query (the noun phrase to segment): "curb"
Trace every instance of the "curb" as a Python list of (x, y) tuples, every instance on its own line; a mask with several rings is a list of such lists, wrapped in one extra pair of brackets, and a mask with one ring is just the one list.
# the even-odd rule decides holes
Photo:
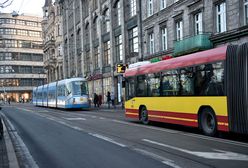
[[(20, 168), (18, 163), (14, 148), (9, 134), (5, 124), (5, 119), (1, 120), (3, 121), (3, 124), (4, 138), (6, 146), (7, 153), (8, 157), (9, 164), (9, 168)], [(1, 114), (3, 113), (0, 113), (3, 118), (5, 117)]]

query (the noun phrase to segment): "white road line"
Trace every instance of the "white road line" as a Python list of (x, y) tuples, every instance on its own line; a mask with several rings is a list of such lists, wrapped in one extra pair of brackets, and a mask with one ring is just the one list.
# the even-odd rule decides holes
[(133, 149), (133, 150), (142, 154), (143, 155), (148, 156), (156, 160), (158, 160), (162, 162), (162, 163), (172, 167), (175, 168), (181, 168), (181, 167), (174, 163), (174, 161), (158, 155), (148, 151), (142, 149), (136, 148)]
[(83, 120), (84, 121), (87, 119), (85, 118), (71, 118), (61, 117), (64, 119), (71, 121)]
[(146, 139), (142, 139), (142, 141), (143, 141), (153, 144), (168, 148), (182, 152), (193, 155), (204, 158), (209, 159), (229, 160), (247, 161), (248, 161), (248, 155), (240, 154), (241, 153), (236, 153), (228, 151), (219, 150), (215, 149), (212, 149), (216, 152), (205, 152), (193, 151), (169, 145), (168, 145), (158, 142)]
[(127, 146), (123, 144), (115, 141), (112, 139), (102, 135), (93, 133), (87, 133), (90, 135), (95, 137), (109, 142), (117, 145), (121, 147), (125, 147)]
[(221, 143), (225, 143), (226, 144), (240, 146), (248, 148), (248, 144), (240, 142), (224, 139), (217, 138), (204, 136), (202, 135), (190, 133), (186, 133), (181, 131), (177, 131), (171, 130), (164, 128), (165, 129), (155, 127), (153, 126), (149, 126), (136, 124), (124, 121), (120, 121), (120, 120), (113, 119), (112, 121), (118, 123), (127, 125), (131, 126), (142, 127), (148, 129), (160, 131), (169, 133), (174, 134), (179, 134), (190, 137), (194, 137), (195, 138), (207, 140)]
[(105, 120), (107, 118), (101, 117), (98, 119)]

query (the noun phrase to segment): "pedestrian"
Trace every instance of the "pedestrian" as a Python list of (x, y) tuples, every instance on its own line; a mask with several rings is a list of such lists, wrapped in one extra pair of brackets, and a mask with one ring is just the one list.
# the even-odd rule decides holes
[(99, 95), (98, 98), (98, 103), (99, 101), (98, 107), (100, 107), (102, 103), (102, 95)]
[(111, 96), (109, 91), (108, 91), (106, 96), (107, 98), (108, 108), (110, 108)]
[(115, 96), (113, 92), (111, 92), (111, 99), (112, 105), (115, 109)]
[(123, 110), (125, 107), (124, 103), (124, 99), (122, 95), (121, 98), (121, 106)]
[(8, 104), (10, 104), (10, 98), (8, 98)]
[(95, 92), (94, 94), (94, 101), (93, 99), (94, 103), (94, 106), (97, 107), (99, 103), (99, 99), (97, 94)]

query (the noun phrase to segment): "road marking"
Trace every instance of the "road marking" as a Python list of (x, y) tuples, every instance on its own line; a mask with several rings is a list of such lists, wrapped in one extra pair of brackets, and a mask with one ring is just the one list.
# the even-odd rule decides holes
[(105, 120), (107, 118), (101, 117), (98, 119)]
[(182, 135), (196, 138), (201, 139), (217, 142), (222, 143), (233, 145), (240, 146), (248, 148), (248, 144), (240, 142), (224, 139), (217, 138), (204, 136), (202, 135), (190, 133), (186, 133), (182, 131), (168, 130), (170, 129), (163, 128), (159, 128), (152, 126), (141, 125), (128, 122), (124, 121), (116, 120), (117, 119), (112, 119), (112, 121), (118, 123), (127, 125), (131, 126), (142, 127), (148, 129), (159, 131), (165, 132), (173, 134), (180, 134)]
[(95, 137), (109, 142), (117, 145), (122, 147), (126, 147), (127, 146), (121, 143), (117, 142), (110, 138), (99, 134), (91, 133), (87, 133), (90, 135)]
[(164, 164), (165, 164), (174, 168), (181, 168), (181, 167), (174, 163), (174, 161), (158, 155), (148, 151), (142, 149), (136, 148), (133, 149), (133, 150), (142, 154), (146, 156), (148, 156), (152, 158), (160, 161)]
[(144, 141), (153, 144), (161, 146), (175, 150), (186, 153), (200, 157), (202, 157), (207, 159), (211, 159), (228, 160), (233, 160), (244, 161), (248, 161), (248, 155), (226, 151), (214, 149), (213, 150), (217, 152), (204, 152), (192, 151), (169, 145), (168, 145), (154, 141), (146, 139), (142, 139), (142, 141)]
[(85, 121), (87, 119), (83, 118), (71, 118), (61, 117), (67, 120), (71, 121), (84, 120)]

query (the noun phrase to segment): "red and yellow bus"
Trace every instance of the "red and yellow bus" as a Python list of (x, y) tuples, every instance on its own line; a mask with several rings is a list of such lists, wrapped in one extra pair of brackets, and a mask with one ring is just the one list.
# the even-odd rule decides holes
[(228, 131), (245, 134), (248, 134), (248, 43), (237, 46), (226, 46), (187, 55), (158, 62), (127, 69), (124, 75), (126, 82), (126, 92), (125, 113), (127, 118), (137, 119), (146, 124), (151, 121), (163, 122), (201, 128), (204, 134), (212, 136), (218, 131)]

